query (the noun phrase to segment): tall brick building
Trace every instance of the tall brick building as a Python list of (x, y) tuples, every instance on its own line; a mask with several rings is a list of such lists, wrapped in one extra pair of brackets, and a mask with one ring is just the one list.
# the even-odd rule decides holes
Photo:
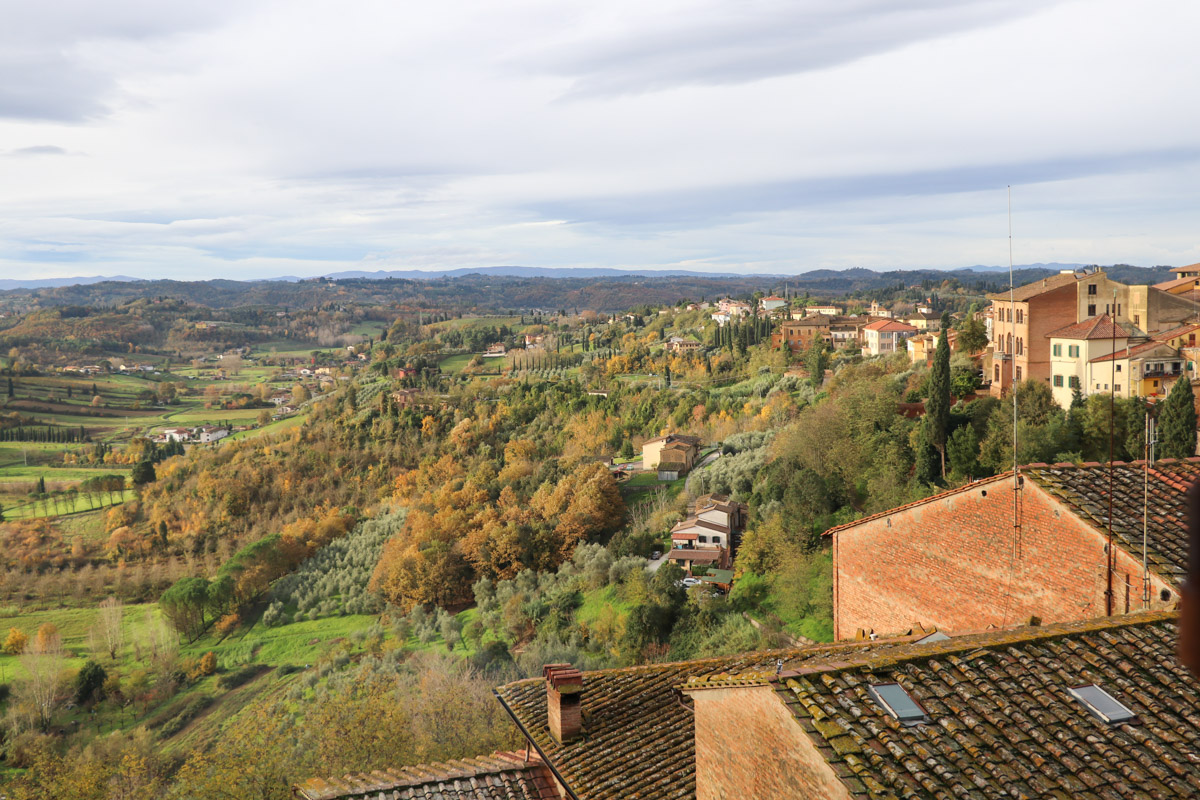
[[(1035, 465), (1022, 469), (1022, 488), (1015, 490), (1011, 472), (826, 531), (833, 542), (834, 637), (846, 640), (864, 633), (895, 634), (919, 625), (958, 632), (1016, 625), (1034, 618), (1046, 623), (1084, 619), (1158, 608), (1175, 601), (1186, 566), (1185, 490), (1200, 474), (1200, 459), (1178, 462), (1164, 458), (1146, 472), (1141, 464), (1114, 464), (1114, 555), (1110, 582), (1106, 556), (1109, 473), (1107, 465)], [(1146, 575), (1142, 564), (1143, 480), (1148, 479)]]

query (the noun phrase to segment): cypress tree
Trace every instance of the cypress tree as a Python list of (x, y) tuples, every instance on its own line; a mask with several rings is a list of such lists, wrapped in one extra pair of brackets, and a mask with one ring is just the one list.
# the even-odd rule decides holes
[(823, 383), (824, 373), (828, 365), (829, 358), (824, 340), (818, 336), (813, 336), (806, 358), (806, 366), (810, 374), (810, 381), (815, 388), (820, 388)]
[(10, 376), (7, 380), (7, 397), (12, 398), (14, 397), (14, 385), (13, 381)]
[(935, 353), (929, 379), (929, 396), (926, 402), (926, 413), (925, 422), (928, 433), (928, 441), (941, 455), (942, 466), (941, 473), (945, 477), (945, 456), (950, 414), (950, 384), (949, 313), (944, 311), (941, 320), (941, 331)]
[(1163, 406), (1159, 437), (1162, 457), (1179, 458), (1187, 458), (1195, 455), (1197, 440), (1197, 418), (1194, 402), (1194, 394), (1189, 377), (1185, 373), (1177, 379)]

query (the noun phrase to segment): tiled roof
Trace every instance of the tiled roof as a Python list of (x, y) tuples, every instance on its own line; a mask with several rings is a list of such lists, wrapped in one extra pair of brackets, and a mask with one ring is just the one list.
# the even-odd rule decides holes
[[(1155, 573), (1177, 585), (1181, 584), (1187, 570), (1186, 490), (1200, 477), (1200, 457), (1185, 460), (1159, 459), (1148, 474), (1147, 555), (1150, 567)], [(1068, 463), (1052, 465), (1034, 464), (1022, 467), (1020, 472), (1069, 508), (1085, 522), (1106, 533), (1108, 506), (1108, 465), (1090, 462), (1080, 466)], [(1113, 464), (1114, 508), (1114, 536), (1120, 546), (1140, 559), (1142, 544), (1143, 462), (1117, 462)], [(922, 505), (938, 502), (950, 496), (993, 482), (1012, 479), (1012, 471), (965, 485), (829, 529), (822, 534), (827, 536)]]
[(1186, 323), (1171, 329), (1163, 331), (1153, 334), (1152, 338), (1161, 341), (1166, 341), (1200, 329), (1200, 323)]
[[(1113, 353), (1090, 359), (1090, 363), (1105, 362), (1117, 359), (1122, 359), (1144, 355), (1152, 352), (1156, 349), (1163, 349), (1168, 350), (1176, 357), (1180, 357), (1177, 350), (1166, 343), (1167, 342), (1152, 340), (1135, 346), (1119, 349)], [(1163, 356), (1167, 359), (1172, 356)]]
[[(1147, 529), (1147, 548), (1150, 567), (1162, 577), (1179, 585), (1186, 576), (1188, 551), (1186, 491), (1200, 475), (1200, 459), (1192, 458), (1182, 461), (1161, 458), (1149, 470)], [(1035, 465), (1023, 468), (1022, 472), (1050, 494), (1071, 508), (1080, 518), (1101, 530), (1107, 531), (1109, 487), (1109, 467), (1094, 462), (1080, 466), (1066, 464), (1053, 466)], [(1142, 548), (1143, 514), (1143, 462), (1127, 463), (1118, 462), (1113, 465), (1113, 533), (1121, 547), (1140, 557)]]
[[(1017, 302), (1025, 302), (1044, 293), (1076, 284), (1085, 277), (1099, 277), (1103, 273), (1069, 273), (1065, 274), (1061, 273), (1015, 288), (1013, 292), (1013, 299)], [(1007, 301), (1011, 298), (1009, 292), (1004, 291), (987, 296), (994, 301)]]
[(311, 779), (295, 787), (294, 795), (302, 800), (423, 800), (430, 797), (439, 800), (549, 800), (558, 798), (550, 772), (540, 760), (526, 761), (523, 754), (498, 752), (492, 755), (452, 761), (348, 775), (341, 778)]
[[(854, 798), (1174, 798), (1200, 795), (1200, 685), (1175, 658), (1176, 626), (1173, 613), (1156, 613), (964, 637), (911, 647), (909, 652), (885, 658), (867, 655), (824, 667), (815, 666), (771, 679), (776, 691)], [(900, 684), (926, 713), (929, 721), (905, 728), (872, 699), (867, 687), (892, 682)], [(1098, 685), (1137, 715), (1135, 721), (1110, 725), (1094, 717), (1067, 689), (1090, 684)]]
[(864, 330), (879, 331), (886, 332), (890, 331), (911, 332), (919, 330), (913, 326), (903, 322), (895, 320), (881, 319), (864, 326)]
[(533, 678), (497, 688), (497, 696), (580, 800), (693, 800), (696, 795), (695, 770), (694, 716), (673, 689), (694, 677), (741, 674), (752, 671), (774, 670), (777, 658), (790, 670), (812, 660), (870, 651), (883, 652), (905, 639), (758, 652), (721, 658), (598, 671), (584, 673), (582, 703), (584, 734), (580, 740), (561, 746), (549, 735), (545, 681)]
[(1183, 277), (1166, 281), (1153, 285), (1153, 288), (1167, 291), (1184, 286), (1192, 287), (1196, 285), (1200, 280), (1195, 277)]
[(1114, 323), (1108, 315), (1100, 315), (1083, 321), (1062, 327), (1046, 334), (1046, 338), (1061, 338), (1081, 340), (1116, 338), (1120, 339), (1129, 337), (1128, 332), (1118, 324)]

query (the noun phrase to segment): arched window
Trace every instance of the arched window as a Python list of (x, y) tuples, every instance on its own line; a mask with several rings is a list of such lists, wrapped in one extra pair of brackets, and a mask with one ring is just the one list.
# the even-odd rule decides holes
[(1008, 333), (1006, 339), (1006, 352), (1013, 353), (1013, 337), (1011, 333)]

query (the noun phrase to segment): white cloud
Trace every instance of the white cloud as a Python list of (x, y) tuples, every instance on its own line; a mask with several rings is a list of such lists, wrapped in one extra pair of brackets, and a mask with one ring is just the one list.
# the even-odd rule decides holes
[(1006, 260), (1004, 186), (1013, 183), (1023, 261), (1178, 263), (1200, 260), (1196, 235), (1197, 109), (1187, 101), (1200, 60), (1189, 39), (1200, 20), (1200, 7), (1161, 0), (1144, 3), (920, 0), (741, 4), (678, 0), (660, 4), (557, 2), (415, 4), (270, 0), (178, 6), (145, 0), (49, 7), (0, 1), (7, 24), (0, 39), (0, 184), (0, 273), (221, 277), (322, 274), (341, 269), (460, 267), (500, 263), (545, 266), (710, 266), (715, 269), (790, 271), (827, 266), (953, 266)]

